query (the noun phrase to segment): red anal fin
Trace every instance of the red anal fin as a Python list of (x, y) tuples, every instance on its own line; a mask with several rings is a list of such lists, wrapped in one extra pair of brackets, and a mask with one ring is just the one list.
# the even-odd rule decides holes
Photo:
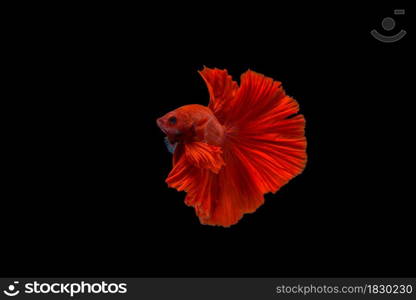
[[(198, 216), (202, 218), (210, 218), (213, 208), (214, 200), (218, 198), (218, 187), (216, 181), (217, 174), (214, 171), (218, 172), (223, 164), (221, 147), (216, 147), (201, 143), (189, 143), (191, 144), (180, 143), (174, 153), (174, 165), (166, 181), (169, 187), (174, 188), (178, 190), (187, 192), (185, 203), (189, 206), (193, 206)], [(197, 154), (198, 149), (203, 149), (201, 153)], [(215, 158), (219, 162), (213, 161)], [(213, 149), (208, 148), (213, 147)]]

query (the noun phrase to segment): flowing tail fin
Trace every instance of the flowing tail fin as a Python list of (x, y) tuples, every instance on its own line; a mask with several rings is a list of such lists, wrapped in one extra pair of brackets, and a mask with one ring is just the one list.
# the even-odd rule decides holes
[(210, 95), (209, 107), (213, 112), (219, 121), (225, 128), (226, 136), (221, 152), (224, 166), (215, 172), (208, 168), (201, 168), (190, 162), (180, 153), (188, 149), (180, 149), (175, 151), (176, 163), (167, 180), (169, 186), (187, 191), (186, 204), (194, 206), (201, 223), (213, 225), (229, 226), (238, 222), (244, 214), (253, 212), (264, 203), (264, 194), (270, 192), (274, 193), (291, 179), (302, 172), (306, 163), (306, 140), (304, 132), (305, 122), (303, 115), (296, 115), (299, 109), (298, 103), (292, 98), (286, 95), (280, 83), (258, 73), (249, 70), (241, 76), (240, 88), (232, 79), (225, 70), (204, 68), (200, 73), (207, 84)]

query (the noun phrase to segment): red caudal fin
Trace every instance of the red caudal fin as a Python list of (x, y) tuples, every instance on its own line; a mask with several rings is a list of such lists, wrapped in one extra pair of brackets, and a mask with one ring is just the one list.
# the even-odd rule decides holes
[(252, 71), (248, 71), (241, 76), (241, 85), (235, 97), (229, 104), (230, 109), (225, 116), (225, 120), (228, 133), (229, 146), (251, 175), (262, 193), (275, 192), (295, 176), (302, 172), (306, 163), (306, 140), (304, 132), (305, 122), (303, 115), (295, 115), (299, 109), (298, 103), (292, 98), (286, 95), (280, 83)]
[[(226, 75), (226, 71), (205, 68), (201, 73), (207, 82), (211, 97), (210, 104), (215, 102), (215, 113), (226, 129), (226, 142), (224, 151), (231, 151), (234, 157), (239, 160), (250, 175), (257, 178), (256, 182), (263, 193), (275, 192), (284, 184), (303, 170), (306, 162), (306, 140), (304, 132), (305, 122), (303, 115), (294, 115), (300, 110), (297, 101), (286, 95), (280, 83), (261, 74), (249, 70), (241, 76), (241, 83), (239, 88), (233, 91), (233, 97), (217, 97), (217, 95), (230, 95), (230, 91), (226, 92), (222, 90), (230, 90), (234, 85), (230, 76)], [(227, 83), (217, 84), (224, 81)]]
[(304, 169), (306, 162), (306, 140), (304, 132), (305, 122), (303, 115), (296, 115), (299, 109), (298, 103), (292, 98), (286, 95), (280, 83), (253, 71), (248, 71), (241, 76), (240, 88), (224, 70), (204, 68), (200, 73), (206, 82), (210, 96), (209, 107), (226, 130), (222, 147), (211, 146), (205, 143), (191, 143), (179, 144), (174, 153), (174, 166), (166, 181), (169, 186), (188, 193), (184, 202), (194, 208), (202, 224), (229, 226), (238, 222), (244, 214), (253, 212), (264, 203), (264, 193), (275, 192)]

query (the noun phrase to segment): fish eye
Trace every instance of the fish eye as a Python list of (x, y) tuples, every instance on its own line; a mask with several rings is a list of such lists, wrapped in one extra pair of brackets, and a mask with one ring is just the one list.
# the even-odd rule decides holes
[(168, 121), (171, 125), (175, 125), (177, 121), (177, 118), (173, 116), (169, 118)]

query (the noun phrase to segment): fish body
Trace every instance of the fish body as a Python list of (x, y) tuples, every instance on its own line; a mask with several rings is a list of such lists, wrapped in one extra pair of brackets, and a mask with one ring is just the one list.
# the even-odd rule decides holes
[(253, 212), (264, 203), (264, 193), (275, 192), (304, 169), (306, 162), (306, 140), (304, 132), (305, 122), (303, 115), (296, 115), (299, 109), (298, 103), (292, 98), (286, 95), (280, 83), (258, 73), (249, 70), (241, 76), (240, 87), (225, 70), (204, 68), (200, 73), (207, 85), (210, 96), (209, 106), (194, 104), (182, 106), (157, 119), (157, 125), (166, 135), (168, 146), (173, 152), (173, 167), (166, 180), (168, 186), (187, 193), (184, 203), (194, 207), (201, 224), (217, 225), (227, 227), (237, 223), (244, 214)]
[(158, 119), (157, 123), (161, 130), (166, 133), (166, 134), (170, 143), (182, 142), (184, 143), (197, 141), (219, 146), (222, 145), (224, 136), (224, 127), (219, 122), (212, 111), (208, 107), (196, 104), (192, 104), (190, 105), (186, 105), (168, 113), (164, 116)]

